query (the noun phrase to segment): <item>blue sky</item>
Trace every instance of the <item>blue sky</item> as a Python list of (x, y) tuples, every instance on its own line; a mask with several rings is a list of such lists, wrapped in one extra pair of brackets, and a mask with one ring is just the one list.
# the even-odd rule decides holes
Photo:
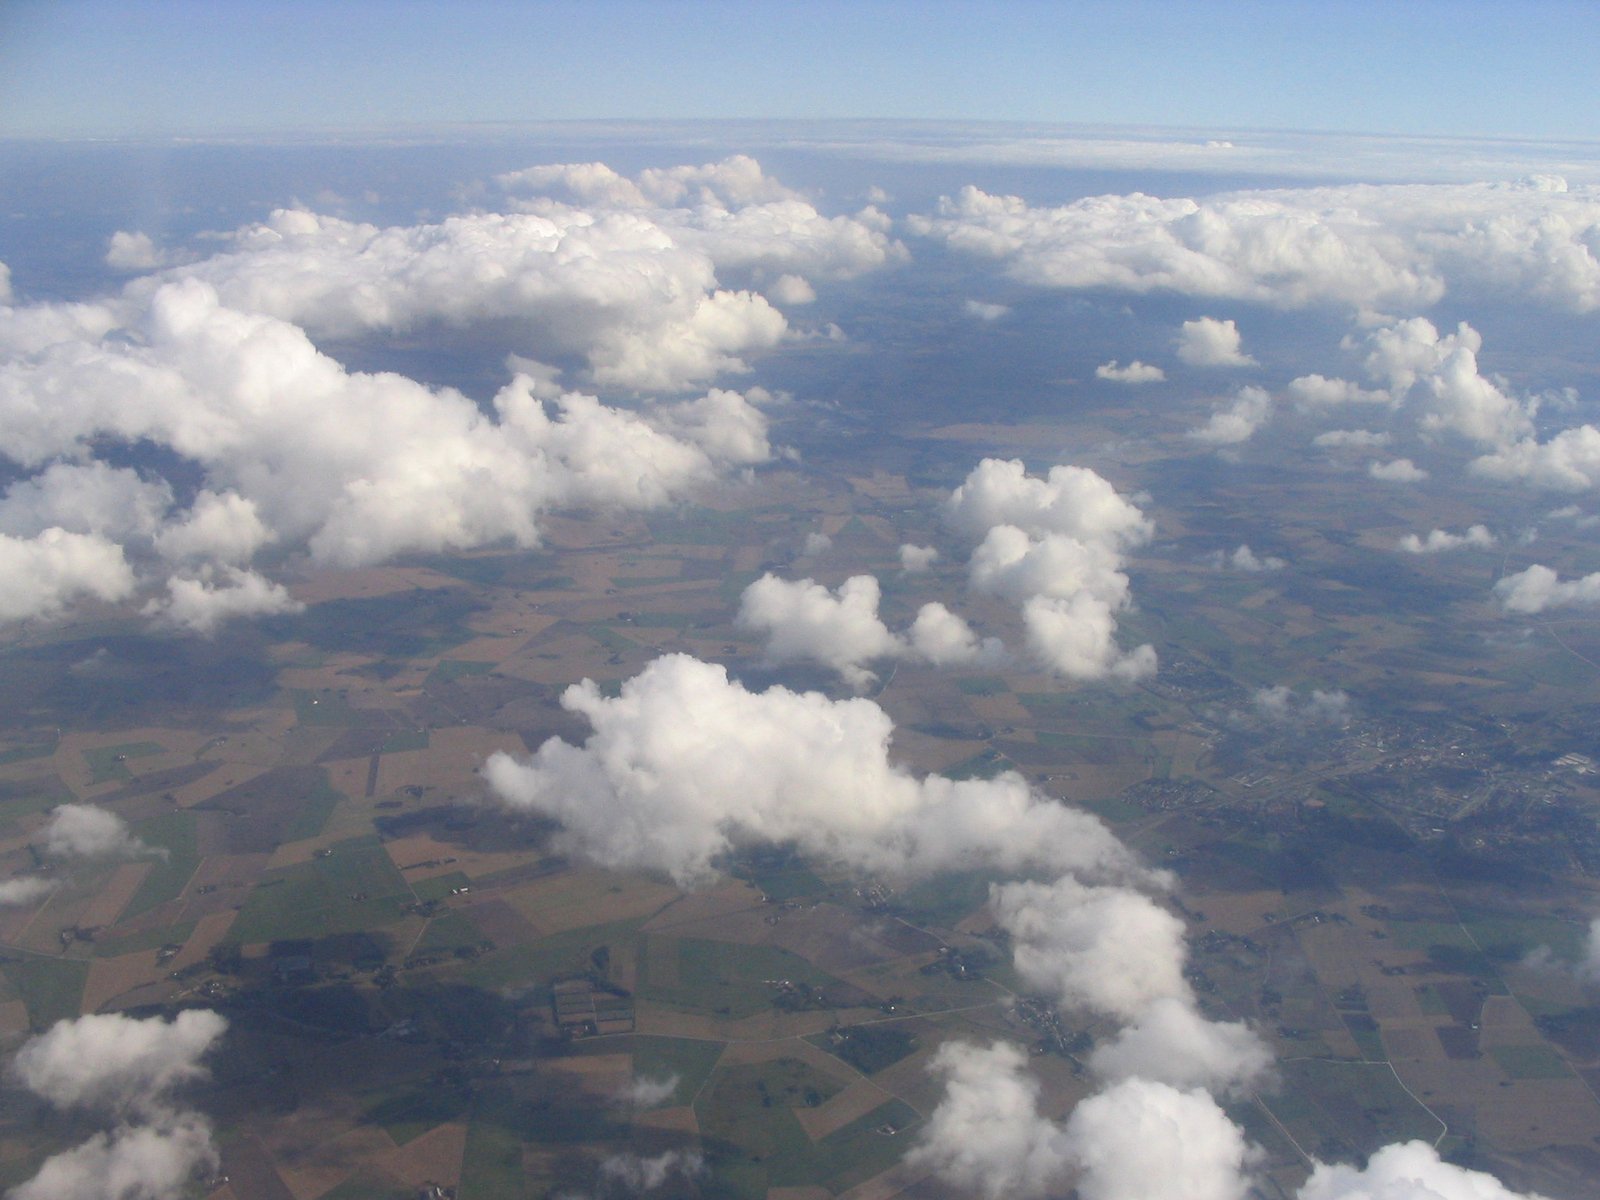
[(1600, 5), (1588, 2), (1274, 2), (983, 3), (888, 0), (743, 3), (617, 0), (529, 3), (332, 0), (278, 3), (69, 0), (0, 0), (0, 136), (267, 132), (471, 121), (527, 121), (596, 118), (927, 118), (1600, 139), (1592, 56), (1600, 41)]

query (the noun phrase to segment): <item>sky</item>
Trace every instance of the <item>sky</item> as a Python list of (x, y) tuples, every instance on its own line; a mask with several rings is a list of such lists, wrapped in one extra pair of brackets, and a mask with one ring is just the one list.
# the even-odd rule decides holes
[(963, 0), (767, 3), (606, 0), (530, 3), (345, 0), (337, 2), (6, 0), (0, 3), (0, 137), (239, 135), (453, 123), (626, 118), (926, 118), (1600, 140), (1590, 50), (1600, 42), (1600, 6), (1571, 0), (1429, 0), (1397, 5), (1362, 0), (1190, 3), (1162, 0), (968, 3)]

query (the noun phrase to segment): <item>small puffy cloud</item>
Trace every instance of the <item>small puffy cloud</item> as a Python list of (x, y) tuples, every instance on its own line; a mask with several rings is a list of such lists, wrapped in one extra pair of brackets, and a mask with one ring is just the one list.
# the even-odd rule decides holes
[(600, 1183), (607, 1190), (620, 1190), (632, 1196), (658, 1189), (674, 1177), (693, 1179), (703, 1174), (706, 1169), (700, 1152), (684, 1150), (671, 1150), (655, 1156), (647, 1157), (632, 1154), (614, 1155), (602, 1161), (599, 1170)]
[(1113, 605), (1085, 591), (1068, 598), (1033, 596), (1025, 601), (1022, 613), (1028, 647), (1039, 662), (1068, 678), (1091, 680), (1109, 678), (1131, 683), (1154, 674), (1159, 666), (1155, 649), (1147, 643), (1125, 653), (1115, 641), (1117, 627)]
[(1311, 1176), (1297, 1193), (1297, 1200), (1542, 1200), (1537, 1194), (1513, 1192), (1489, 1174), (1460, 1167), (1441, 1160), (1435, 1148), (1422, 1140), (1386, 1145), (1372, 1155), (1363, 1169), (1343, 1164), (1316, 1163)]
[(643, 1109), (656, 1107), (675, 1097), (681, 1078), (676, 1072), (660, 1078), (640, 1075), (634, 1077), (618, 1096), (619, 1102), (632, 1107)]
[(911, 1166), (929, 1169), (954, 1188), (992, 1200), (1030, 1200), (1063, 1192), (1074, 1163), (1071, 1143), (1064, 1129), (1039, 1113), (1039, 1084), (1027, 1071), (1027, 1055), (1011, 1044), (1001, 1042), (985, 1048), (953, 1040), (942, 1045), (930, 1061), (930, 1070), (945, 1081), (945, 1092), (906, 1159)]
[(952, 781), (936, 775), (918, 778), (889, 759), (892, 724), (882, 709), (864, 698), (838, 700), (776, 687), (750, 692), (715, 665), (675, 654), (656, 660), (607, 699), (591, 681), (566, 689), (561, 704), (589, 721), (594, 731), (581, 747), (550, 738), (526, 761), (496, 753), (484, 766), (484, 776), (502, 803), (558, 819), (565, 828), (557, 843), (609, 867), (656, 867), (688, 886), (713, 877), (715, 860), (738, 845), (790, 841), (808, 853), (864, 871), (912, 874), (983, 865), (1009, 871), (1037, 867), (1136, 878), (1148, 875), (1098, 819), (1039, 796), (1014, 772), (989, 780)]
[(1244, 1200), (1249, 1191), (1248, 1172), (1258, 1155), (1212, 1097), (1200, 1089), (1184, 1090), (1147, 1079), (1130, 1078), (1080, 1102), (1065, 1125), (1069, 1152), (1081, 1170), (1076, 1187), (1083, 1200)]
[(43, 832), (43, 849), (49, 856), (62, 859), (85, 859), (89, 860), (130, 859), (153, 855), (165, 858), (167, 851), (150, 847), (132, 835), (126, 822), (115, 813), (92, 804), (65, 804), (55, 807)]
[(1586, 424), (1565, 430), (1543, 443), (1530, 439), (1520, 440), (1473, 460), (1469, 467), (1474, 474), (1500, 481), (1524, 481), (1545, 490), (1575, 492), (1589, 490), (1600, 485), (1600, 428)]
[(1018, 882), (992, 886), (989, 905), (1000, 925), (1011, 934), (1015, 968), (1024, 982), (1069, 1006), (1086, 1007), (1124, 1019), (1136, 1017), (1158, 998), (1185, 1000), (1191, 995), (1182, 973), (1185, 956), (1183, 922), (1144, 894), (1122, 887), (1086, 885), (1069, 876), (1052, 883)]
[(802, 276), (791, 274), (783, 274), (767, 287), (766, 293), (769, 298), (781, 305), (800, 306), (816, 302), (816, 292), (810, 283)]
[(1368, 475), (1375, 480), (1393, 483), (1413, 483), (1423, 481), (1429, 478), (1429, 473), (1424, 469), (1418, 467), (1407, 457), (1384, 462), (1374, 461), (1369, 464)]
[(1252, 703), (1259, 718), (1274, 724), (1295, 726), (1305, 728), (1322, 727), (1343, 728), (1350, 722), (1350, 697), (1344, 691), (1336, 689), (1314, 689), (1303, 698), (1287, 686), (1282, 684), (1260, 688), (1252, 694)]
[(1082, 540), (1107, 539), (1127, 547), (1148, 540), (1153, 526), (1136, 506), (1122, 497), (1108, 481), (1089, 468), (1066, 465), (1053, 466), (1044, 478), (1030, 476), (1021, 460), (984, 459), (946, 501), (945, 515), (953, 527), (975, 540), (981, 540), (993, 526), (1009, 523), (1031, 533), (1057, 533)]
[(1551, 608), (1600, 605), (1600, 571), (1571, 581), (1562, 581), (1554, 570), (1541, 564), (1535, 564), (1520, 572), (1504, 577), (1494, 585), (1493, 594), (1502, 607), (1508, 612), (1536, 614)]
[(73, 1149), (50, 1157), (33, 1177), (7, 1193), (10, 1200), (178, 1200), (191, 1194), (197, 1176), (213, 1174), (219, 1162), (208, 1122), (197, 1113), (175, 1113), (153, 1124), (120, 1127), (110, 1133), (100, 1132)]
[(1269, 1071), (1273, 1060), (1270, 1048), (1245, 1024), (1207, 1021), (1191, 1004), (1175, 997), (1162, 997), (1153, 1002), (1113, 1040), (1099, 1044), (1089, 1057), (1089, 1066), (1101, 1077), (1111, 1080), (1138, 1078), (1158, 1081), (1182, 1088), (1202, 1087), (1210, 1091), (1232, 1090), (1251, 1086)]
[(133, 594), (135, 578), (120, 546), (100, 536), (77, 534), (54, 526), (29, 539), (0, 534), (0, 622), (55, 617), (71, 602), (86, 596), (105, 601), (118, 601)]
[(979, 663), (996, 666), (1005, 660), (1004, 649), (996, 639), (979, 639), (966, 621), (938, 602), (930, 602), (922, 606), (906, 635), (913, 655), (935, 666), (947, 666)]
[(1141, 511), (1094, 471), (1072, 466), (1055, 466), (1043, 479), (1029, 475), (1019, 460), (985, 459), (948, 498), (944, 514), (951, 525), (977, 542), (968, 563), (969, 581), (974, 589), (1004, 595), (1020, 601), (1026, 643), (1035, 659), (1048, 668), (1071, 678), (1134, 680), (1156, 670), (1156, 652), (1148, 644), (1124, 653), (1116, 641), (1116, 614), (1131, 604), (1127, 576), (1120, 570), (1126, 550), (1148, 539), (1152, 527)]
[(897, 656), (903, 652), (902, 641), (888, 630), (878, 614), (880, 588), (877, 579), (868, 575), (850, 577), (834, 592), (810, 579), (787, 582), (769, 573), (745, 588), (736, 620), (739, 627), (766, 635), (766, 657), (773, 663), (817, 661), (835, 670), (852, 686), (863, 687), (876, 677), (863, 664), (874, 659)]
[(1146, 364), (1138, 360), (1132, 360), (1124, 367), (1114, 360), (1097, 366), (1095, 373), (1097, 378), (1113, 382), (1135, 384), (1164, 381), (1166, 377), (1163, 369), (1158, 366)]
[(1116, 543), (1102, 539), (1083, 540), (1062, 534), (1046, 534), (1036, 537), (1013, 525), (997, 525), (990, 529), (969, 560), (969, 579), (975, 590), (1022, 600), (1035, 595), (1067, 600), (1084, 591), (1104, 602), (1108, 607), (1119, 608), (1128, 603), (1129, 582), (1121, 570), (1122, 556)]
[(1497, 538), (1481, 523), (1468, 527), (1463, 533), (1457, 534), (1441, 529), (1433, 529), (1424, 538), (1414, 533), (1405, 535), (1398, 541), (1396, 548), (1402, 552), (1417, 555), (1435, 554), (1465, 548), (1489, 548), (1497, 544)]
[(29, 1090), (60, 1108), (90, 1108), (113, 1112), (138, 1110), (161, 1104), (176, 1087), (206, 1075), (201, 1061), (225, 1032), (228, 1021), (210, 1010), (191, 1009), (179, 1013), (170, 1023), (158, 1017), (138, 1019), (116, 1014), (97, 1014), (57, 1022), (50, 1030), (30, 1040), (18, 1053), (11, 1068), (14, 1075)]
[(1270, 417), (1272, 412), (1272, 401), (1269, 393), (1259, 387), (1244, 387), (1239, 390), (1232, 404), (1214, 411), (1205, 424), (1189, 432), (1188, 437), (1205, 444), (1219, 446), (1237, 445), (1249, 440)]
[(236, 564), (249, 562), (262, 546), (273, 540), (274, 534), (262, 520), (253, 502), (232, 491), (221, 495), (203, 488), (196, 496), (186, 517), (167, 526), (154, 536), (154, 546), (158, 554), (171, 561), (193, 561)]
[(97, 460), (84, 463), (55, 462), (35, 475), (12, 484), (0, 501), (0, 533), (22, 538), (34, 538), (52, 526), (76, 534), (99, 536), (118, 541), (147, 536), (157, 529), (173, 502), (172, 488), (163, 480), (145, 478), (130, 469), (111, 467)]
[(268, 580), (256, 572), (227, 568), (213, 577), (194, 578), (174, 577), (168, 581), (166, 598), (149, 601), (142, 612), (166, 624), (207, 637), (213, 636), (224, 623), (240, 618), (302, 613), (306, 606), (293, 599), (282, 585)]
[(18, 907), (33, 904), (43, 899), (55, 890), (58, 885), (56, 881), (36, 876), (21, 876), (0, 882), (0, 907)]
[(1230, 569), (1246, 573), (1268, 573), (1280, 571), (1286, 567), (1286, 561), (1279, 557), (1268, 555), (1259, 555), (1246, 544), (1241, 544), (1231, 552), (1217, 551), (1207, 557), (1207, 561), (1216, 569)]
[(1387, 392), (1418, 412), (1420, 428), (1427, 434), (1451, 433), (1482, 445), (1504, 446), (1531, 434), (1534, 404), (1506, 395), (1500, 385), (1480, 374), (1477, 357), (1482, 348), (1481, 334), (1463, 321), (1452, 334), (1441, 334), (1432, 323), (1419, 317), (1378, 327), (1368, 335), (1365, 368), (1371, 378), (1386, 385)]
[(936, 548), (920, 546), (905, 542), (899, 548), (898, 555), (902, 571), (908, 574), (916, 574), (925, 573), (939, 557), (939, 552)]
[(802, 547), (802, 555), (806, 557), (812, 557), (823, 554), (832, 547), (832, 539), (825, 534), (815, 531), (807, 534)]
[(996, 303), (984, 302), (973, 299), (967, 299), (964, 304), (964, 312), (969, 316), (985, 322), (993, 322), (1009, 314), (1011, 310), (1009, 306)]
[(115, 271), (138, 272), (153, 270), (167, 265), (168, 257), (147, 234), (140, 232), (116, 231), (109, 238), (104, 262)]
[(1333, 449), (1372, 449), (1387, 446), (1391, 441), (1391, 435), (1385, 432), (1365, 430), (1330, 430), (1313, 437), (1313, 444), (1319, 447)]
[(1351, 381), (1314, 374), (1295, 378), (1287, 385), (1286, 394), (1301, 411), (1316, 411), (1340, 406), (1373, 404), (1394, 405), (1398, 399), (1390, 392), (1383, 389), (1366, 389)]
[(1204, 317), (1182, 323), (1177, 343), (1177, 354), (1185, 364), (1202, 367), (1241, 367), (1258, 365), (1254, 358), (1243, 352), (1241, 335), (1233, 319), (1225, 320)]

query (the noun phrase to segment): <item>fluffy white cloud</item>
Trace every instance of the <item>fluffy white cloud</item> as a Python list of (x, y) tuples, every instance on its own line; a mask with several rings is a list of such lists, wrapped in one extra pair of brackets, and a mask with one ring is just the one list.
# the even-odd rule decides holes
[(1582, 312), (1600, 306), (1600, 265), (1591, 249), (1600, 226), (1600, 191), (1542, 178), (1521, 184), (1349, 186), (1243, 191), (1203, 198), (1161, 198), (1140, 194), (1095, 196), (1054, 208), (1032, 207), (1019, 197), (990, 195), (972, 186), (940, 201), (935, 214), (910, 217), (909, 228), (967, 253), (998, 261), (1014, 279), (1045, 287), (1176, 293), (1262, 302), (1289, 308), (1317, 303), (1346, 305), (1353, 310), (1419, 311), (1438, 301), (1450, 286), (1507, 294)]
[(1420, 1140), (1383, 1147), (1371, 1156), (1365, 1168), (1317, 1163), (1309, 1179), (1298, 1192), (1298, 1200), (1542, 1200), (1537, 1194), (1513, 1192), (1487, 1173), (1470, 1170), (1442, 1161), (1433, 1147)]
[(292, 598), (281, 584), (273, 583), (256, 572), (227, 568), (215, 575), (196, 578), (174, 577), (168, 580), (166, 598), (151, 600), (143, 610), (144, 615), (154, 617), (167, 624), (208, 637), (213, 635), (226, 622), (238, 618), (301, 613), (305, 606)]
[(1257, 387), (1243, 387), (1237, 392), (1234, 401), (1226, 407), (1215, 410), (1205, 424), (1189, 432), (1188, 436), (1195, 440), (1209, 445), (1224, 446), (1237, 445), (1249, 440), (1272, 415), (1272, 398), (1265, 390)]
[(172, 490), (165, 480), (143, 478), (131, 469), (111, 467), (97, 460), (85, 463), (59, 462), (11, 486), (0, 501), (0, 533), (31, 539), (52, 528), (119, 541), (149, 535), (156, 530), (172, 503)]
[(266, 221), (236, 232), (231, 249), (181, 269), (212, 284), (230, 306), (292, 320), (320, 336), (347, 337), (367, 331), (401, 332), (432, 323), (461, 327), (499, 321), (519, 352), (542, 358), (581, 355), (599, 383), (654, 390), (679, 389), (745, 365), (740, 355), (775, 344), (788, 324), (758, 291), (723, 287), (719, 275), (733, 273), (754, 286), (767, 281), (781, 303), (806, 303), (815, 297), (807, 277), (848, 278), (904, 257), (876, 210), (828, 218), (744, 157), (704, 166), (647, 171), (631, 181), (599, 163), (538, 167), (501, 176), (497, 183), (514, 196), (542, 193), (512, 204), (524, 211), (463, 213), (433, 224), (380, 228), (301, 210), (279, 210)]
[(0, 907), (12, 907), (29, 905), (41, 900), (55, 890), (57, 883), (52, 880), (37, 876), (21, 876), (0, 882)]
[(1097, 378), (1108, 381), (1132, 384), (1164, 381), (1166, 377), (1163, 369), (1158, 366), (1146, 364), (1138, 360), (1132, 360), (1124, 367), (1114, 360), (1097, 367), (1095, 373)]
[(1384, 482), (1399, 483), (1412, 483), (1424, 481), (1429, 478), (1429, 472), (1417, 466), (1408, 458), (1401, 458), (1385, 462), (1374, 461), (1369, 464), (1368, 473), (1371, 478)]
[(209, 1010), (186, 1010), (169, 1022), (158, 1018), (138, 1019), (116, 1014), (91, 1015), (57, 1022), (50, 1030), (30, 1040), (17, 1054), (12, 1070), (19, 1081), (33, 1092), (60, 1108), (92, 1108), (121, 1113), (160, 1104), (177, 1086), (205, 1076), (200, 1061), (226, 1031), (228, 1021)]
[(1190, 993), (1182, 974), (1185, 955), (1183, 922), (1145, 895), (1123, 887), (1085, 885), (1069, 876), (1050, 883), (1020, 882), (997, 885), (991, 889), (990, 906), (1001, 926), (1012, 935), (1015, 968), (1026, 985), (1047, 992), (1063, 1004), (1087, 1007), (1128, 1020), (1136, 1016), (1157, 998), (1187, 999)]
[(215, 1169), (217, 1159), (208, 1122), (199, 1114), (174, 1108), (171, 1095), (179, 1086), (205, 1076), (201, 1061), (228, 1028), (225, 1018), (207, 1010), (185, 1010), (169, 1023), (158, 1017), (141, 1020), (111, 1013), (61, 1021), (23, 1046), (11, 1066), (14, 1077), (32, 1092), (60, 1108), (97, 1110), (119, 1120), (114, 1131), (98, 1133), (77, 1147), (49, 1158), (33, 1178), (7, 1194), (20, 1200), (175, 1200), (186, 1193), (196, 1173)]
[(1039, 1113), (1039, 1084), (1026, 1070), (1026, 1056), (1016, 1047), (1005, 1042), (983, 1047), (955, 1041), (943, 1044), (930, 1061), (930, 1069), (945, 1081), (945, 1092), (906, 1159), (911, 1165), (928, 1168), (957, 1189), (993, 1200), (1029, 1200), (1063, 1191), (1073, 1166), (1072, 1144), (1065, 1130)]
[(1270, 1070), (1273, 1055), (1267, 1045), (1242, 1022), (1213, 1022), (1204, 1018), (1191, 1004), (1177, 997), (1162, 997), (1152, 1002), (1118, 1037), (1095, 1048), (1088, 1063), (1099, 1076), (1112, 1080), (1143, 1078), (1183, 1088), (1201, 1087), (1209, 1091), (1232, 1090), (1253, 1084)]
[(165, 859), (167, 850), (153, 849), (132, 835), (126, 822), (115, 813), (92, 804), (65, 804), (55, 807), (43, 832), (43, 847), (46, 854), (61, 859), (99, 859), (136, 858), (154, 854)]
[(1233, 319), (1223, 320), (1207, 317), (1183, 322), (1177, 342), (1177, 352), (1180, 359), (1187, 365), (1205, 367), (1241, 367), (1259, 365), (1253, 357), (1243, 352), (1241, 335)]
[(1469, 465), (1472, 472), (1487, 478), (1503, 481), (1524, 481), (1548, 490), (1576, 492), (1600, 486), (1600, 428), (1586, 424), (1562, 431), (1544, 443), (1525, 438), (1476, 459)]
[(1114, 640), (1117, 629), (1114, 607), (1101, 598), (1083, 591), (1067, 599), (1033, 595), (1024, 602), (1022, 614), (1027, 643), (1039, 663), (1069, 678), (1091, 680), (1108, 677), (1129, 683), (1156, 673), (1158, 662), (1154, 647), (1146, 643), (1124, 653)]
[(1367, 389), (1349, 380), (1324, 377), (1318, 373), (1295, 378), (1287, 385), (1286, 393), (1301, 411), (1316, 411), (1339, 406), (1375, 404), (1394, 406), (1398, 398), (1386, 389)]
[(1029, 476), (1020, 460), (985, 459), (948, 498), (944, 511), (950, 525), (978, 542), (967, 564), (972, 587), (1020, 600), (1025, 639), (1033, 656), (1044, 666), (1071, 678), (1133, 680), (1156, 670), (1155, 650), (1146, 644), (1126, 653), (1116, 643), (1116, 613), (1131, 604), (1127, 576), (1120, 571), (1126, 550), (1148, 539), (1152, 527), (1141, 511), (1096, 472), (1073, 466), (1054, 466), (1044, 478)]
[(108, 240), (104, 261), (114, 270), (131, 272), (154, 270), (167, 264), (168, 257), (155, 243), (148, 234), (118, 230)]
[(1287, 564), (1284, 559), (1268, 555), (1264, 556), (1256, 554), (1247, 544), (1241, 544), (1231, 552), (1217, 551), (1207, 557), (1207, 561), (1214, 567), (1221, 569), (1229, 568), (1246, 573), (1269, 573), (1279, 571), (1285, 568)]
[(863, 664), (874, 659), (899, 656), (905, 650), (902, 640), (890, 632), (877, 614), (881, 587), (872, 575), (849, 577), (834, 593), (812, 580), (786, 581), (768, 573), (745, 588), (736, 620), (739, 626), (767, 636), (766, 655), (770, 662), (817, 661), (835, 670), (854, 687), (863, 687), (876, 678)]
[(177, 1113), (151, 1124), (119, 1127), (111, 1133), (97, 1133), (81, 1145), (48, 1158), (36, 1175), (7, 1193), (11, 1200), (176, 1200), (189, 1195), (196, 1176), (214, 1172), (220, 1160), (212, 1144), (210, 1124), (197, 1113)]
[(1068, 465), (1053, 466), (1044, 478), (1030, 476), (1021, 460), (983, 459), (946, 501), (945, 514), (952, 527), (975, 540), (981, 540), (994, 525), (1009, 524), (1032, 534), (1058, 533), (1084, 541), (1105, 539), (1124, 546), (1134, 546), (1150, 538), (1153, 526), (1140, 510), (1118, 493), (1112, 484), (1090, 469)]
[(902, 570), (908, 574), (918, 574), (926, 572), (939, 557), (937, 548), (920, 546), (908, 543), (899, 546), (898, 555)]
[(1405, 553), (1421, 555), (1441, 553), (1466, 547), (1485, 548), (1495, 546), (1497, 538), (1481, 523), (1469, 527), (1460, 535), (1441, 529), (1432, 529), (1425, 538), (1413, 533), (1405, 535), (1397, 542), (1397, 549)]
[(1336, 689), (1314, 689), (1305, 697), (1300, 697), (1288, 686), (1282, 684), (1260, 688), (1252, 694), (1252, 704), (1261, 719), (1277, 724), (1311, 727), (1320, 726), (1341, 728), (1349, 724), (1350, 697), (1344, 691)]
[[(190, 581), (207, 564), (245, 565), (262, 544), (304, 545), (314, 560), (355, 566), (414, 551), (434, 552), (500, 542), (535, 545), (541, 513), (569, 506), (648, 508), (666, 503), (727, 470), (768, 458), (765, 416), (736, 392), (714, 390), (702, 398), (625, 412), (578, 393), (558, 394), (545, 380), (519, 375), (495, 397), (492, 416), (455, 391), (429, 389), (398, 375), (353, 373), (315, 349), (303, 331), (280, 320), (226, 308), (209, 286), (190, 280), (157, 288), (144, 308), (133, 307), (127, 332), (50, 340), (0, 363), (0, 414), (8, 428), (7, 454), (40, 473), (11, 489), (0, 510), (15, 525), (56, 517), (130, 537), (154, 533), (153, 550), (179, 564)], [(0, 592), (0, 619), (52, 613), (76, 594), (122, 599), (134, 590), (134, 575), (120, 546), (99, 535), (54, 529), (27, 540), (0, 537), (0, 560), (8, 584)], [(207, 483), (187, 513), (151, 530), (171, 494), (163, 485), (98, 465), (68, 466), (54, 460), (89, 457), (101, 443), (143, 440), (163, 446), (198, 465)], [(192, 595), (212, 609), (278, 608), (269, 589), (235, 583), (223, 598)]]
[[(1293, 380), (1287, 390), (1302, 410), (1313, 410), (1353, 404), (1381, 404), (1408, 412), (1425, 435), (1451, 434), (1481, 445), (1501, 448), (1529, 439), (1537, 403), (1508, 395), (1501, 384), (1481, 374), (1478, 361), (1483, 339), (1469, 324), (1461, 323), (1454, 333), (1443, 334), (1429, 321), (1420, 317), (1386, 323), (1366, 334), (1364, 368), (1370, 380), (1383, 386), (1370, 390), (1348, 380), (1312, 375)], [(1344, 346), (1353, 350), (1358, 344), (1347, 337)]]
[(966, 621), (938, 602), (930, 602), (922, 606), (906, 635), (912, 654), (936, 666), (971, 664), (1000, 665), (1007, 659), (1004, 650), (998, 639), (979, 639)]
[(1143, 878), (1147, 874), (1097, 818), (1035, 795), (1021, 777), (1010, 772), (992, 780), (952, 781), (936, 775), (918, 779), (890, 759), (891, 722), (881, 708), (866, 699), (839, 700), (775, 687), (755, 694), (729, 678), (721, 667), (678, 655), (657, 659), (608, 700), (591, 681), (566, 689), (563, 706), (587, 718), (595, 731), (581, 747), (552, 738), (525, 762), (500, 753), (488, 759), (483, 774), (503, 803), (553, 816), (565, 826), (560, 843), (605, 865), (658, 867), (688, 885), (712, 876), (714, 860), (738, 844), (792, 840), (804, 851), (863, 870), (913, 874), (980, 864), (1008, 871), (1036, 867)]
[(1159, 1082), (1131, 1077), (1079, 1103), (1065, 1126), (1069, 1150), (1081, 1169), (1077, 1187), (1081, 1200), (1243, 1200), (1249, 1190), (1248, 1171), (1256, 1156), (1242, 1134), (1211, 1096), (1201, 1090), (1181, 1090)]
[(930, 1066), (946, 1080), (946, 1090), (907, 1161), (934, 1170), (948, 1185), (993, 1200), (1009, 1197), (1031, 1198), (1064, 1193), (1073, 1183), (1084, 1200), (1244, 1200), (1254, 1152), (1209, 1094), (1137, 1078), (1124, 1080), (1080, 1102), (1064, 1125), (1053, 1122), (1039, 1112), (1039, 1084), (1028, 1074), (1026, 1055), (1007, 1043), (983, 1047), (952, 1041), (941, 1047)]
[(120, 546), (99, 536), (79, 534), (52, 527), (29, 539), (0, 534), (0, 622), (54, 617), (70, 602), (85, 596), (113, 602), (132, 594), (136, 580)]
[(623, 1104), (642, 1109), (653, 1108), (672, 1098), (676, 1093), (681, 1077), (676, 1072), (663, 1077), (635, 1076), (619, 1095), (618, 1100)]
[(1528, 614), (1537, 614), (1551, 608), (1600, 604), (1600, 571), (1572, 580), (1562, 581), (1555, 570), (1541, 564), (1535, 564), (1520, 572), (1504, 577), (1494, 585), (1493, 592), (1496, 599), (1506, 611)]
[(802, 547), (802, 556), (813, 557), (824, 553), (832, 548), (832, 539), (825, 534), (813, 531), (807, 534)]
[(614, 1155), (602, 1161), (599, 1172), (602, 1184), (634, 1195), (655, 1190), (674, 1177), (695, 1178), (705, 1172), (703, 1158), (697, 1151), (671, 1150), (648, 1158), (632, 1154)]
[(249, 562), (261, 547), (273, 540), (274, 534), (261, 519), (253, 502), (232, 492), (220, 495), (209, 490), (203, 490), (195, 497), (187, 516), (164, 527), (153, 539), (155, 550), (164, 558), (174, 561), (194, 561), (232, 564)]
[(1099, 539), (1085, 541), (1064, 534), (1046, 534), (1035, 537), (1012, 524), (993, 526), (972, 553), (969, 563), (969, 580), (976, 590), (1022, 600), (1035, 595), (1067, 600), (1084, 592), (1104, 602), (1108, 608), (1125, 607), (1129, 597), (1129, 581), (1120, 569), (1123, 557), (1116, 542)]

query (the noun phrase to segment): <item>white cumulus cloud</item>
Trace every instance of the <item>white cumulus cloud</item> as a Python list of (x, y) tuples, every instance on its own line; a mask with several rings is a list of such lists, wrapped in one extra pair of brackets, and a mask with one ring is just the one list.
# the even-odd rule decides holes
[(1206, 317), (1182, 322), (1177, 343), (1177, 352), (1180, 359), (1188, 365), (1204, 367), (1241, 367), (1258, 365), (1255, 359), (1243, 351), (1241, 335), (1234, 320), (1222, 320)]
[(1097, 378), (1113, 382), (1135, 384), (1164, 381), (1166, 377), (1164, 370), (1158, 366), (1147, 364), (1137, 360), (1131, 360), (1125, 367), (1114, 360), (1097, 366), (1095, 373)]
[(891, 721), (879, 706), (865, 699), (836, 700), (777, 687), (751, 693), (716, 666), (677, 654), (657, 659), (609, 700), (589, 681), (566, 690), (562, 705), (588, 719), (594, 731), (582, 747), (552, 738), (526, 761), (496, 753), (483, 768), (487, 781), (504, 804), (548, 814), (564, 824), (561, 844), (605, 865), (655, 867), (690, 885), (712, 876), (716, 859), (737, 845), (790, 840), (807, 852), (863, 870), (914, 874), (980, 864), (1013, 871), (1030, 865), (1142, 878), (1147, 874), (1097, 818), (1034, 794), (1020, 775), (1006, 773), (993, 780), (952, 781), (936, 775), (917, 778), (890, 758)]

